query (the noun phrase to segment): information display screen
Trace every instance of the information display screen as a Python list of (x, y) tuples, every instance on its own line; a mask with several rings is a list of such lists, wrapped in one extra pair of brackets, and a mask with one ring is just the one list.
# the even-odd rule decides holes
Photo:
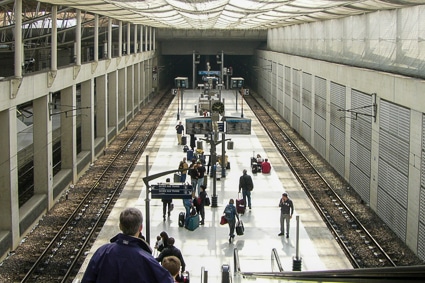
[(186, 134), (190, 135), (191, 134), (209, 134), (213, 131), (212, 126), (211, 118), (209, 117), (195, 117), (193, 118), (187, 118), (186, 121)]
[(238, 118), (226, 118), (226, 134), (233, 134), (250, 135), (251, 133), (251, 121), (250, 119)]

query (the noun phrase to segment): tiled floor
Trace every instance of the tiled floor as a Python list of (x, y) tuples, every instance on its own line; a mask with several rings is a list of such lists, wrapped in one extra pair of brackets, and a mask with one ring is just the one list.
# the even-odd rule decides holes
[[(201, 90), (186, 90), (184, 94), (184, 108), (177, 113), (177, 99), (173, 103), (135, 169), (122, 194), (74, 282), (80, 279), (93, 252), (112, 237), (119, 232), (118, 217), (123, 208), (131, 206), (139, 207), (146, 216), (146, 203), (149, 203), (150, 218), (147, 224), (150, 228), (150, 242), (152, 247), (156, 237), (161, 231), (165, 231), (176, 239), (175, 246), (181, 249), (191, 277), (191, 282), (201, 282), (201, 267), (208, 271), (208, 282), (220, 282), (222, 264), (229, 264), (233, 270), (233, 256), (234, 248), (238, 249), (241, 271), (257, 271), (272, 272), (271, 255), (272, 248), (276, 249), (284, 270), (292, 271), (293, 257), (297, 255), (297, 245), (296, 236), (298, 227), (299, 231), (298, 255), (302, 260), (302, 270), (323, 270), (352, 268), (350, 264), (304, 192), (256, 119), (250, 109), (244, 106), (244, 117), (252, 120), (251, 135), (225, 135), (234, 142), (234, 149), (226, 151), (232, 168), (226, 171), (227, 176), (216, 182), (217, 208), (206, 207), (205, 224), (194, 231), (178, 227), (178, 213), (185, 210), (181, 199), (174, 199), (175, 208), (170, 219), (162, 221), (162, 202), (156, 198), (146, 202), (146, 189), (142, 179), (146, 174), (146, 155), (151, 166), (149, 174), (176, 169), (180, 160), (186, 155), (178, 144), (174, 127), (177, 123), (177, 114), (183, 123), (185, 118), (197, 116), (193, 109), (200, 95)], [(247, 211), (242, 217), (245, 225), (245, 235), (236, 237), (233, 243), (228, 242), (228, 225), (220, 226), (219, 221), (225, 206), (230, 198), (238, 198), (238, 182), (243, 169), (247, 169), (253, 179), (255, 188), (252, 192), (252, 209)], [(278, 206), (279, 200), (284, 190), (294, 202), (295, 214), (291, 221), (290, 238), (278, 237), (280, 210)], [(271, 174), (252, 174), (249, 169), (250, 157), (258, 153), (268, 158), (272, 165)], [(241, 116), (240, 111), (242, 107), (240, 98), (236, 109), (235, 91), (226, 90), (221, 92), (226, 104), (226, 116)], [(207, 191), (211, 198), (213, 194), (212, 178), (209, 177)], [(285, 282), (276, 281), (245, 279), (246, 281), (265, 282)], [(166, 176), (159, 180), (151, 181), (150, 185), (165, 180)], [(210, 148), (204, 141), (204, 150), (208, 153)], [(241, 278), (234, 276), (234, 282), (243, 282)], [(221, 154), (221, 144), (216, 150)], [(297, 216), (300, 222), (297, 228)]]

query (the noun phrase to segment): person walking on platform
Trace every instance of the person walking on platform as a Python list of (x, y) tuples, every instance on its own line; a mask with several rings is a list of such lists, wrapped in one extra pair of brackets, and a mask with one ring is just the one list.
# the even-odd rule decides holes
[(199, 196), (200, 200), (199, 207), (199, 213), (201, 217), (200, 225), (204, 225), (205, 209), (205, 200), (207, 196), (206, 190), (206, 186), (205, 185), (201, 185), (200, 188), (201, 188)]
[(251, 176), (247, 174), (247, 170), (245, 168), (243, 171), (243, 175), (240, 177), (239, 182), (239, 193), (240, 193), (242, 189), (242, 192), (245, 205), (247, 204), (250, 210), (251, 208), (251, 191), (253, 190), (254, 186)]
[(191, 133), (193, 134), (190, 134), (190, 147), (193, 151), (194, 150), (197, 138), (196, 139), (195, 134)]
[(182, 254), (180, 250), (174, 246), (175, 240), (172, 236), (168, 240), (168, 246), (160, 253), (156, 259), (157, 261), (162, 263), (163, 259), (169, 256), (175, 256), (180, 260), (181, 264), (182, 272), (185, 271), (185, 267), (186, 265), (183, 258)]
[(235, 237), (234, 231), (235, 231), (236, 222), (236, 218), (239, 222), (239, 216), (236, 211), (236, 207), (234, 205), (234, 199), (230, 199), (223, 212), (226, 219), (228, 223), (229, 229), (229, 243), (231, 243), (233, 238)]
[(188, 173), (191, 178), (191, 183), (193, 191), (194, 192), (196, 191), (198, 179), (198, 173), (197, 168), (196, 159), (192, 159), (192, 163), (189, 166)]
[(197, 176), (197, 188), (198, 196), (200, 193), (200, 186), (203, 185), (204, 185), (204, 179), (206, 171), (206, 168), (203, 166), (201, 161), (199, 159), (197, 162), (197, 167), (196, 167), (198, 175)]
[(177, 133), (178, 145), (182, 145), (182, 135), (184, 131), (184, 126), (183, 126), (181, 121), (179, 121), (178, 125), (175, 126), (176, 131)]
[(92, 257), (89, 263), (81, 281), (83, 283), (100, 282), (104, 283), (127, 282), (156, 283), (173, 283), (174, 281), (168, 270), (162, 267), (152, 255), (152, 250), (147, 242), (138, 237), (141, 233), (143, 226), (143, 217), (141, 211), (135, 208), (127, 208), (120, 213), (119, 226), (122, 232), (112, 238), (110, 242), (98, 248)]
[(186, 161), (186, 157), (184, 157), (182, 161), (180, 161), (178, 169), (181, 170), (180, 182), (184, 183), (186, 180), (188, 168), (189, 167)]
[(283, 193), (279, 203), (280, 211), (281, 209), (280, 220), (280, 232), (277, 236), (283, 236), (285, 232), (285, 222), (286, 224), (286, 238), (289, 238), (290, 220), (292, 217), (294, 211), (294, 207), (291, 198), (290, 200), (287, 193)]
[[(172, 204), (173, 199), (172, 198), (168, 196), (164, 196), (161, 200), (163, 204), (163, 221), (167, 220), (166, 219), (167, 207), (168, 209), (168, 218), (170, 218), (171, 212), (173, 208), (173, 202)], [(166, 183), (170, 183), (170, 178), (167, 178), (166, 181)]]
[(192, 198), (185, 198), (187, 199), (183, 199), (183, 203), (185, 210), (185, 220), (184, 227), (187, 227), (190, 216), (190, 211), (193, 206), (193, 203)]
[(264, 160), (265, 161), (261, 163), (261, 169), (262, 173), (266, 174), (270, 173), (271, 169), (271, 164), (269, 163), (267, 158)]

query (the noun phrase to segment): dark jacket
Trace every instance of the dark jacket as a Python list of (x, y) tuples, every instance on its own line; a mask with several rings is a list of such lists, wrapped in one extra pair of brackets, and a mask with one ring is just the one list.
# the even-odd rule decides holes
[(158, 256), (156, 259), (158, 262), (162, 262), (163, 259), (168, 256), (175, 256), (180, 259), (182, 271), (185, 271), (185, 266), (186, 266), (181, 252), (179, 249), (172, 245), (170, 245), (162, 251)]
[(239, 184), (239, 193), (241, 189), (243, 190), (247, 190), (252, 191), (254, 187), (253, 182), (251, 176), (245, 173), (240, 177)]
[(173, 283), (174, 281), (169, 272), (159, 264), (151, 254), (152, 250), (146, 242), (141, 239), (120, 233), (111, 239), (111, 243), (106, 244), (100, 247), (93, 255), (89, 263), (81, 282), (84, 283), (92, 282), (105, 283), (126, 283), (130, 282), (149, 283)]
[(287, 200), (283, 202), (281, 198), (279, 204), (279, 205), (282, 214), (288, 214), (292, 216), (294, 211), (294, 208), (292, 200), (288, 198)]

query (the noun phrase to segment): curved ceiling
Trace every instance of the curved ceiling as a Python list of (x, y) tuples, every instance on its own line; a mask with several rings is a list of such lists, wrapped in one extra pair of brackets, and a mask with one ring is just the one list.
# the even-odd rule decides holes
[(308, 22), (318, 21), (366, 13), (378, 10), (400, 8), (400, 7), (424, 4), (425, 0), (356, 0), (352, 1), (326, 0), (83, 0), (37, 0), (41, 2), (49, 3), (60, 6), (68, 6), (95, 13), (127, 22), (161, 28), (184, 29), (230, 29), (234, 30), (259, 29), (266, 29)]

